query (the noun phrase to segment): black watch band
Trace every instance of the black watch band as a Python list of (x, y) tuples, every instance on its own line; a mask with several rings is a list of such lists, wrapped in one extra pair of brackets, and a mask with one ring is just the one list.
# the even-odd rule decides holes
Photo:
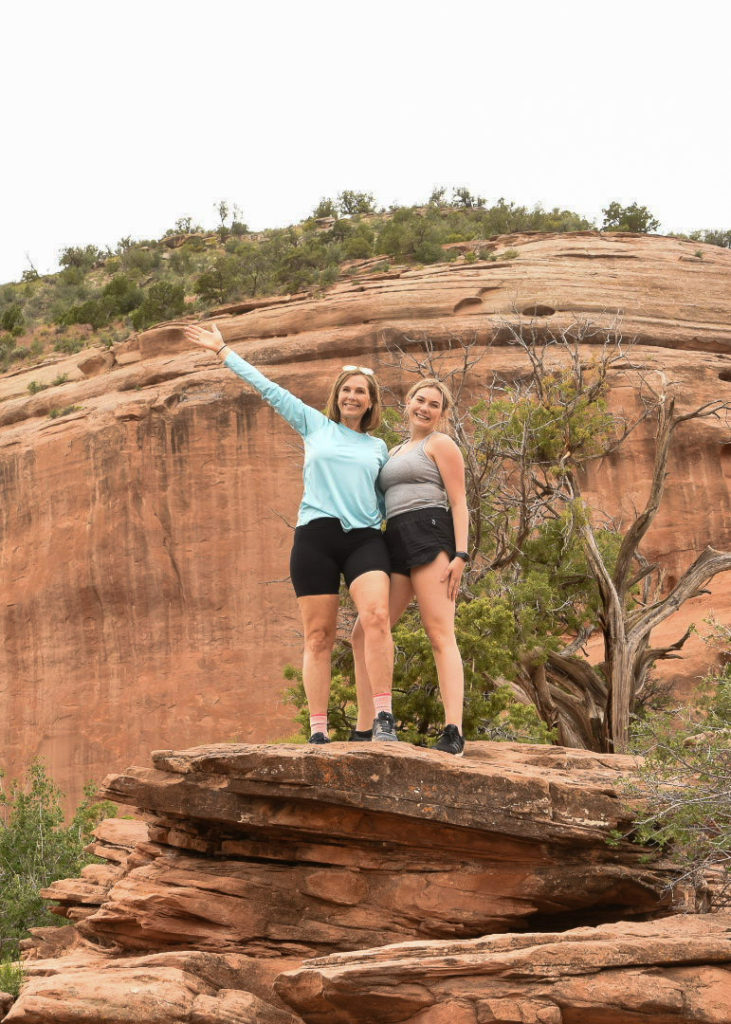
[(470, 562), (469, 553), (462, 551), (456, 551), (454, 556), (460, 558), (466, 563)]

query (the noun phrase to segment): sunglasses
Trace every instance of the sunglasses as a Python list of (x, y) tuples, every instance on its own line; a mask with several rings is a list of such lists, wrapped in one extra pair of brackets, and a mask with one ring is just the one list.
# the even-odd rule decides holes
[(341, 366), (342, 370), (347, 372), (352, 371), (356, 371), (368, 376), (374, 376), (374, 370), (370, 368), (351, 364)]

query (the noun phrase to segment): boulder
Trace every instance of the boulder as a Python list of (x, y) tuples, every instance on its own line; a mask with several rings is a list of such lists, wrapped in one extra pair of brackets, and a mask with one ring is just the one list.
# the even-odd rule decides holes
[(557, 1024), (720, 1023), (727, 996), (730, 915), (696, 916), (679, 912), (694, 907), (694, 893), (672, 889), (680, 869), (654, 851), (629, 842), (607, 843), (615, 829), (626, 830), (632, 815), (619, 790), (635, 767), (632, 758), (535, 745), (471, 743), (462, 759), (408, 744), (332, 744), (328, 746), (222, 744), (153, 754), (153, 768), (133, 768), (105, 780), (104, 795), (137, 807), (141, 820), (111, 819), (98, 827), (92, 849), (107, 862), (84, 870), (82, 878), (55, 882), (45, 893), (72, 927), (36, 930), (24, 949), (24, 986), (6, 1021), (36, 1024), (208, 1024), (407, 1021), (411, 1024)]
[(412, 942), (318, 958), (278, 977), (275, 990), (310, 1024), (521, 1024), (728, 1024), (731, 1017), (731, 913), (704, 916), (675, 916), (652, 922), (624, 922), (557, 933), (508, 934), (465, 941)]
[(79, 933), (94, 943), (130, 949), (191, 948), (269, 956), (281, 953), (300, 956), (419, 938), (467, 937), (561, 922), (562, 926), (668, 913), (674, 908), (668, 889), (678, 870), (648, 849), (626, 842), (609, 845), (614, 831), (628, 829), (631, 814), (617, 787), (634, 766), (633, 758), (533, 745), (469, 742), (463, 759), (402, 743), (397, 745), (333, 743), (324, 748), (301, 745), (219, 745), (153, 754), (154, 768), (131, 768), (104, 781), (105, 797), (142, 809), (148, 830), (125, 859), (102, 871), (85, 869), (82, 878), (55, 882), (43, 894), (58, 903), (53, 911), (76, 922)]

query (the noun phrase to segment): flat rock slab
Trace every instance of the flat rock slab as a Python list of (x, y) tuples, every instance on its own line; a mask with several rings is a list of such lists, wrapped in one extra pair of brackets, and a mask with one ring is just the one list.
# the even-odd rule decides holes
[(727, 1024), (731, 1018), (731, 913), (703, 916), (676, 916), (653, 922), (626, 922), (551, 934), (511, 934), (458, 942), (414, 942), (345, 954), (337, 954), (304, 963), (300, 969), (282, 974), (274, 985), (280, 996), (296, 1009), (306, 1024), (561, 1024)]
[[(375, 815), (395, 815), (404, 822), (445, 824), (480, 834), (496, 833), (525, 841), (547, 841), (569, 845), (595, 845), (598, 839), (628, 824), (629, 814), (615, 787), (634, 770), (635, 759), (553, 747), (504, 743), (470, 743), (464, 760), (404, 743), (397, 745), (332, 743), (324, 749), (300, 744), (261, 745), (219, 744), (179, 751), (157, 751), (151, 754), (155, 770), (136, 768), (106, 778), (102, 791), (110, 799), (188, 818), (246, 825), (246, 814), (267, 798), (295, 803), (302, 812), (335, 806), (367, 811)], [(310, 825), (306, 818), (287, 827), (307, 834)]]
[(633, 768), (633, 759), (552, 747), (496, 743), (471, 743), (463, 760), (407, 744), (332, 744), (328, 746), (227, 744), (153, 754), (154, 768), (133, 768), (105, 780), (105, 796), (138, 807), (147, 819), (147, 832), (120, 836), (110, 824), (101, 826), (94, 851), (113, 860), (113, 871), (87, 870), (83, 879), (56, 882), (44, 892), (88, 940), (130, 950), (195, 949), (263, 956), (286, 955), (303, 957), (414, 939), (467, 938), (496, 932), (602, 923), (629, 916), (671, 913), (668, 885), (675, 869), (641, 846), (607, 843), (613, 830), (628, 827), (628, 812), (616, 787)]

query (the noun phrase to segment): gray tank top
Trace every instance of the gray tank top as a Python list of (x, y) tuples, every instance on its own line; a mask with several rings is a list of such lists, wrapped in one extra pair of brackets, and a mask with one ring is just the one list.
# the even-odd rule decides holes
[(435, 463), (424, 450), (427, 437), (406, 453), (392, 455), (381, 470), (378, 479), (378, 484), (385, 496), (387, 519), (408, 511), (429, 507), (449, 508), (449, 502), (441, 475)]

